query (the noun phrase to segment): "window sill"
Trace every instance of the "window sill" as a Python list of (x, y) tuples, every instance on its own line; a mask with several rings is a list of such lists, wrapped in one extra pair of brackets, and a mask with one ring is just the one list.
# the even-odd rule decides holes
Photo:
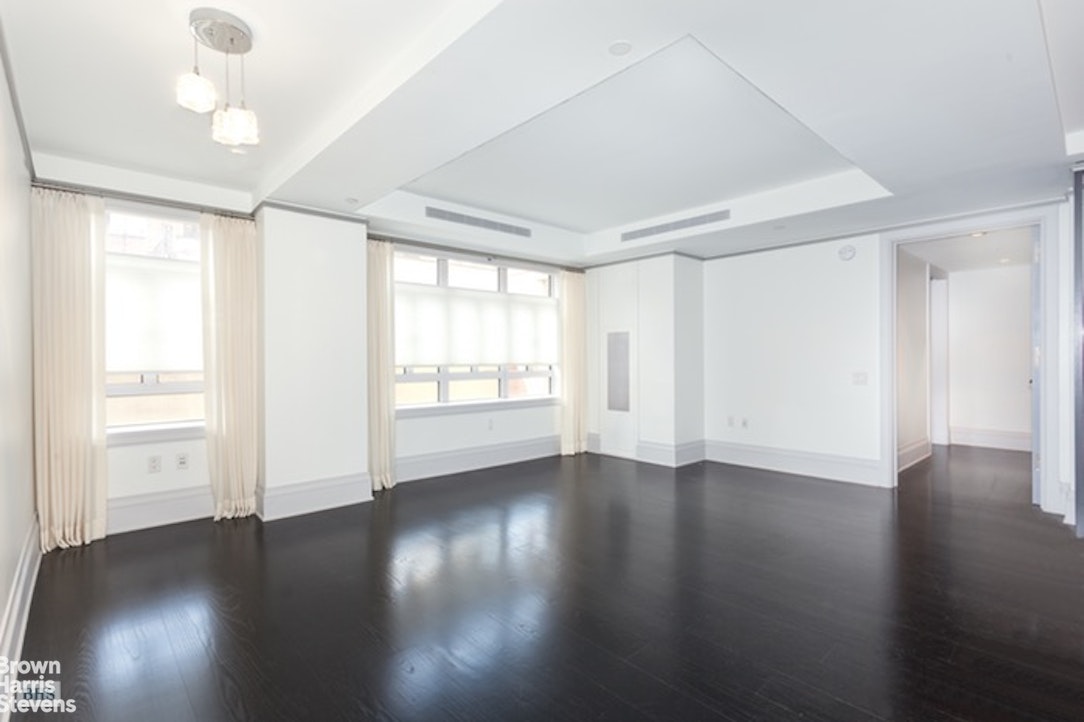
[(168, 424), (156, 424), (107, 428), (107, 447), (117, 447), (194, 440), (200, 440), (205, 438), (205, 425), (203, 421)]
[(519, 399), (511, 399), (465, 402), (454, 402), (400, 407), (396, 409), (396, 419), (424, 418), (471, 413), (496, 412), (500, 411), (557, 406), (560, 402), (559, 397), (554, 396)]

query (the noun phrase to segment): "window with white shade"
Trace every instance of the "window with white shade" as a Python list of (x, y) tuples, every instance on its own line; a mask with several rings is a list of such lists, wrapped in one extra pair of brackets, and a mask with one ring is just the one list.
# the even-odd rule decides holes
[(198, 421), (204, 418), (203, 396), (202, 317), (199, 222), (197, 216), (153, 216), (119, 210), (107, 211), (105, 284), (106, 402), (107, 425), (113, 427)]
[(484, 260), (398, 250), (395, 256), (395, 331), (396, 403), (401, 406), (552, 396), (560, 349), (559, 311), (552, 275), (548, 270), (516, 267)]

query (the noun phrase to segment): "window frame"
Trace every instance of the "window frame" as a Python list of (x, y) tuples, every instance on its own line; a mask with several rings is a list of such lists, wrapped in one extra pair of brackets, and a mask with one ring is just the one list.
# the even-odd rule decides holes
[[(507, 407), (552, 405), (558, 401), (558, 364), (517, 363), (499, 364), (471, 364), (468, 371), (452, 371), (460, 366), (436, 366), (436, 371), (414, 371), (414, 366), (394, 365), (395, 383), (435, 382), (437, 386), (437, 401), (412, 404), (396, 404), (396, 413), (405, 412), (409, 416), (423, 416), (425, 410), (436, 410), (463, 407), (491, 406)], [(404, 284), (422, 285), (443, 288), (461, 288), (449, 284), (448, 262), (452, 260), (478, 264), (495, 266), (497, 270), (497, 289), (484, 292), (555, 299), (559, 305), (557, 274), (559, 269), (549, 266), (473, 254), (448, 251), (397, 243), (394, 254), (430, 257), (436, 259), (436, 277), (433, 284), (420, 284), (415, 281), (400, 281), (393, 279), (393, 285)], [(498, 380), (498, 397), (457, 401), (450, 400), (450, 382), (464, 380)], [(545, 274), (548, 279), (546, 295), (513, 293), (508, 290), (508, 269), (530, 271)], [(548, 394), (509, 397), (509, 381), (524, 378), (546, 378), (549, 382)], [(534, 370), (532, 366), (546, 366), (546, 370)], [(527, 366), (526, 370), (513, 369), (520, 366)]]

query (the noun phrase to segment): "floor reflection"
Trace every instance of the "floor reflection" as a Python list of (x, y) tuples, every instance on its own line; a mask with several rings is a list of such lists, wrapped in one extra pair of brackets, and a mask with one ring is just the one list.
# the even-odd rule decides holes
[(118, 536), (92, 546), (47, 555), (42, 564), (24, 650), (26, 658), (59, 659), (82, 711), (72, 719), (132, 720), (583, 719), (1010, 719), (1029, 714), (1042, 719), (1074, 719), (1084, 703), (1084, 544), (1029, 505), (1027, 455), (953, 448), (905, 473), (897, 492), (714, 464), (694, 464), (677, 470), (597, 456), (551, 459), (396, 487), (367, 504), (263, 524), (254, 519), (212, 525), (205, 521)]

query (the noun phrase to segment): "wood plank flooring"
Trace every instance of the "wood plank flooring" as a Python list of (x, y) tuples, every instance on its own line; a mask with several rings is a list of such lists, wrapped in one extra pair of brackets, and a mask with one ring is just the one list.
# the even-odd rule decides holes
[(630, 720), (1084, 720), (1084, 542), (1029, 504), (1029, 456), (1021, 453), (951, 447), (905, 473), (896, 492), (708, 463), (673, 470), (598, 456), (543, 460), (404, 485), (368, 504), (264, 524), (253, 519), (215, 524), (203, 521), (115, 536), (89, 547), (48, 554), (42, 562), (22, 657), (61, 661), (61, 696), (75, 698), (78, 711), (63, 718), (86, 720)]

